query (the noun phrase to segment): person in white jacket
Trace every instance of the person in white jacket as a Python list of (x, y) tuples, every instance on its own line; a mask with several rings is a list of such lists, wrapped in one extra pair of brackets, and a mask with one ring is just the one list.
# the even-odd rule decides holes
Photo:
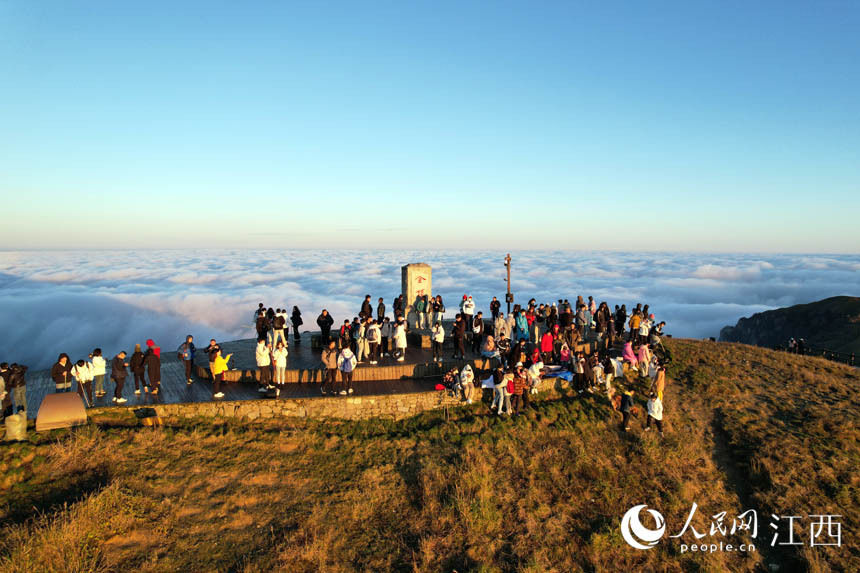
[(663, 407), (662, 402), (656, 393), (652, 392), (647, 403), (647, 408), (646, 431), (650, 430), (652, 419), (654, 422), (662, 438), (664, 436), (663, 429)]
[(494, 337), (496, 341), (501, 340), (505, 338), (509, 338), (509, 333), (506, 319), (503, 312), (499, 312), (498, 316), (495, 320), (493, 325), (494, 331)]
[[(276, 347), (272, 352), (272, 358), (274, 362), (275, 372), (275, 385), (283, 385), (285, 381), (285, 371), (287, 363), (288, 351), (283, 340), (279, 340)], [(278, 387), (276, 394), (279, 395), (280, 391)]]
[(93, 372), (93, 388), (95, 397), (100, 397), (106, 395), (104, 388), (104, 383), (106, 372), (106, 362), (102, 354), (102, 350), (99, 348), (95, 348), (90, 356)]
[(494, 398), (491, 406), (491, 410), (494, 405), (498, 404), (497, 414), (501, 416), (503, 409), (510, 416), (511, 410), (510, 392), (508, 392), (508, 383), (513, 380), (513, 372), (505, 372), (500, 368), (495, 371), (494, 378)]
[(406, 328), (405, 320), (401, 318), (397, 323), (394, 330), (394, 339), (395, 353), (397, 357), (397, 361), (405, 361), (405, 353), (407, 345)]
[(433, 351), (433, 362), (441, 362), (442, 349), (445, 338), (445, 332), (440, 321), (437, 321), (433, 327), (431, 332), (431, 336)]
[(463, 396), (468, 405), (473, 403), (472, 397), (474, 393), (474, 373), (470, 364), (466, 364), (459, 375), (459, 381)]
[(340, 395), (353, 394), (352, 382), (353, 378), (353, 372), (357, 364), (357, 360), (355, 355), (348, 346), (343, 348), (337, 359), (338, 370), (340, 370), (344, 387), (340, 392)]
[(259, 339), (255, 351), (255, 359), (259, 374), (259, 386), (258, 391), (264, 393), (274, 388), (272, 384), (271, 369), (271, 354), (272, 350), (271, 345), (267, 344), (266, 339)]
[(369, 362), (372, 366), (378, 364), (379, 349), (379, 345), (381, 341), (381, 330), (379, 324), (373, 319), (368, 319), (369, 324), (366, 329), (365, 335), (368, 347)]
[(93, 397), (92, 393), (93, 367), (91, 363), (83, 360), (78, 360), (76, 364), (72, 367), (71, 372), (78, 384), (77, 392), (86, 402), (87, 406), (91, 406)]

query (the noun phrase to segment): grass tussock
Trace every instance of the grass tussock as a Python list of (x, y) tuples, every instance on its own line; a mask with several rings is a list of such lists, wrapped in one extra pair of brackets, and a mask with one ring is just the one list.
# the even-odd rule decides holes
[[(857, 523), (857, 401), (852, 390), (860, 380), (852, 370), (826, 361), (803, 359), (744, 346), (672, 340), (673, 362), (665, 401), (667, 432), (665, 439), (643, 432), (644, 417), (640, 414), (631, 433), (622, 433), (605, 397), (554, 395), (537, 400), (525, 416), (500, 420), (480, 404), (454, 411), (447, 422), (441, 412), (428, 412), (407, 420), (323, 421), (270, 420), (251, 424), (236, 420), (197, 420), (160, 428), (137, 428), (116, 420), (3, 447), (0, 571), (389, 571), (754, 571), (771, 562), (812, 571), (855, 570), (860, 558), (850, 536)], [(706, 510), (737, 512), (752, 506), (769, 511), (843, 514), (844, 546), (838, 550), (805, 549), (779, 553), (679, 553), (678, 543), (662, 543), (650, 551), (634, 551), (621, 539), (618, 524), (625, 510), (641, 502), (660, 509), (676, 533), (694, 502)], [(631, 377), (624, 383), (645, 390), (645, 384)], [(705, 530), (708, 523), (702, 515), (696, 529)]]

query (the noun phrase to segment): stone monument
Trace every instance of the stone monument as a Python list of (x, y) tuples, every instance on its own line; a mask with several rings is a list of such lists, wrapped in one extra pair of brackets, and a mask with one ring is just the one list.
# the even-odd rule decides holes
[(426, 295), (428, 302), (432, 295), (432, 268), (428, 265), (424, 263), (414, 263), (402, 266), (402, 292), (405, 304), (404, 314), (411, 325), (416, 324), (417, 317), (414, 313), (414, 306), (418, 297)]

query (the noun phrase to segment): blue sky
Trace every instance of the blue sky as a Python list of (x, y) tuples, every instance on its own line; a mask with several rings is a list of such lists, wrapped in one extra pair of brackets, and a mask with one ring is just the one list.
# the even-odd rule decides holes
[(174, 247), (234, 247), (549, 248), (651, 250), (858, 252), (860, 207), (860, 5), (856, 2), (638, 2), (581, 4), (570, 2), (387, 2), (383, 3), (191, 2), (0, 2), (0, 186), (4, 213), (0, 243), (5, 248)]

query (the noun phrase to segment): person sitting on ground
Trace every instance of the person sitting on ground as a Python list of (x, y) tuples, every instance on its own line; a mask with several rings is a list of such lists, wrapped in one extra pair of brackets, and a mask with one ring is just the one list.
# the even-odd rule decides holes
[(541, 361), (537, 361), (530, 366), (527, 371), (529, 385), (531, 394), (538, 394), (540, 385), (543, 376), (546, 372), (545, 364)]
[(559, 364), (564, 368), (570, 370), (571, 366), (572, 355), (570, 349), (570, 348), (566, 342), (562, 342), (559, 352)]
[(652, 419), (655, 424), (662, 438), (664, 436), (663, 429), (663, 407), (661, 398), (656, 393), (652, 392), (647, 403), (647, 408), (646, 431), (650, 430)]

